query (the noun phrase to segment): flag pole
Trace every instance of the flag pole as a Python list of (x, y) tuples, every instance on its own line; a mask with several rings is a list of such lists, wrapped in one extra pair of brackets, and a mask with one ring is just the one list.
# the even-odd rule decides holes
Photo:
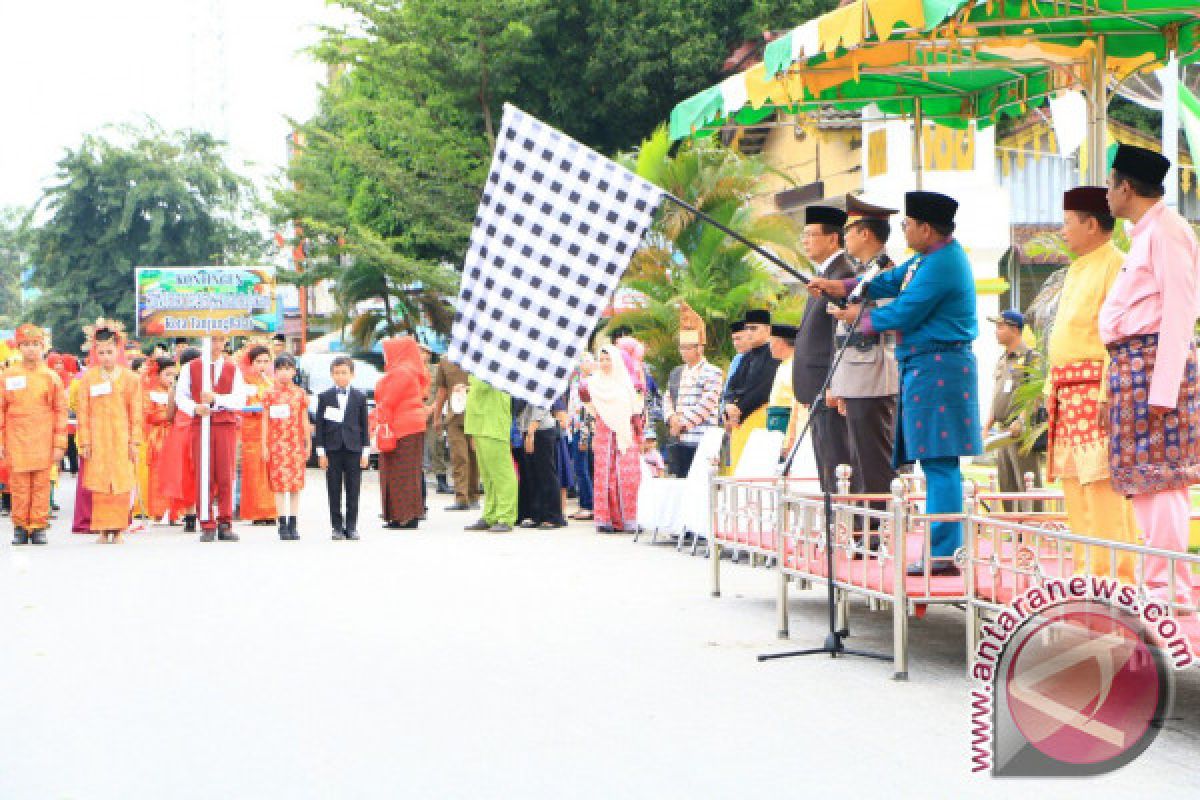
[(700, 219), (742, 243), (759, 255), (797, 279), (806, 286), (810, 281), (809, 277), (800, 272), (777, 256), (748, 239), (687, 202), (669, 193), (664, 193), (664, 198), (671, 201)]
[[(210, 494), (211, 490), (210, 453), (211, 408), (210, 413), (201, 417), (201, 444), (199, 478), (199, 519), (203, 522), (210, 522), (211, 510)], [(203, 336), (201, 357), (202, 369), (201, 393), (212, 392), (212, 360), (211, 349), (212, 341), (211, 336)], [(192, 387), (194, 399), (196, 387)]]

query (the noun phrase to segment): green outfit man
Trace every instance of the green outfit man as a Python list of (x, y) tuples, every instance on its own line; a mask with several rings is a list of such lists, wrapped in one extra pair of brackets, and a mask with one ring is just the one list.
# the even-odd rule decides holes
[(484, 487), (485, 500), (482, 518), (465, 529), (498, 533), (511, 532), (517, 516), (518, 485), (510, 447), (511, 411), (511, 397), (506, 393), (496, 389), (472, 375), (469, 379), (465, 416), (465, 433), (470, 437), (476, 453), (479, 471)]

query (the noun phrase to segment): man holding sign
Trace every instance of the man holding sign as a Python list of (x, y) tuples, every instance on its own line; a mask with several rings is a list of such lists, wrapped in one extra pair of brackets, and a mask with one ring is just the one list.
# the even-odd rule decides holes
[[(206, 359), (194, 359), (181, 371), (176, 386), (175, 400), (178, 411), (192, 417), (193, 452), (199, 455), (204, 444), (203, 419), (209, 418), (209, 468), (207, 476), (198, 466), (200, 489), (198, 493), (202, 542), (210, 542), (217, 538), (224, 541), (238, 541), (239, 537), (232, 529), (233, 511), (233, 490), (241, 414), (248, 390), (238, 365), (223, 352), (229, 337), (215, 331), (209, 338), (210, 354), (207, 387), (203, 370)], [(205, 492), (205, 480), (210, 488)], [(202, 506), (207, 496), (207, 507)]]

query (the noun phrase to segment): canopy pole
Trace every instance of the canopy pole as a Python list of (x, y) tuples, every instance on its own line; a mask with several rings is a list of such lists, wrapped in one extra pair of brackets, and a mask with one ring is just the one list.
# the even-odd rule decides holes
[(1107, 107), (1108, 103), (1106, 42), (1104, 35), (1095, 38), (1095, 45), (1092, 62), (1090, 66), (1089, 89), (1086, 94), (1088, 105), (1088, 138), (1089, 158), (1084, 183), (1096, 186), (1104, 185), (1106, 179), (1107, 155)]
[(1163, 114), (1162, 119), (1162, 154), (1172, 162), (1164, 183), (1166, 191), (1165, 203), (1172, 208), (1179, 208), (1179, 175), (1178, 171), (1179, 157), (1180, 103), (1179, 99), (1180, 65), (1176, 56), (1173, 52), (1167, 64), (1158, 74), (1162, 89)]
[(915, 176), (915, 189), (920, 190), (924, 189), (923, 138), (924, 120), (922, 98), (916, 97), (914, 101), (913, 128), (913, 145), (912, 149), (913, 165)]

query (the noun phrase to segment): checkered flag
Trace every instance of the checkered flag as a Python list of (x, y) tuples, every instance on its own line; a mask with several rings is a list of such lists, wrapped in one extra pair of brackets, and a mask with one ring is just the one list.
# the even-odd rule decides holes
[(544, 409), (565, 392), (570, 374), (647, 228), (664, 193), (658, 188), (515, 107), (506, 104), (496, 150), (474, 224), (447, 358), (483, 381)]

